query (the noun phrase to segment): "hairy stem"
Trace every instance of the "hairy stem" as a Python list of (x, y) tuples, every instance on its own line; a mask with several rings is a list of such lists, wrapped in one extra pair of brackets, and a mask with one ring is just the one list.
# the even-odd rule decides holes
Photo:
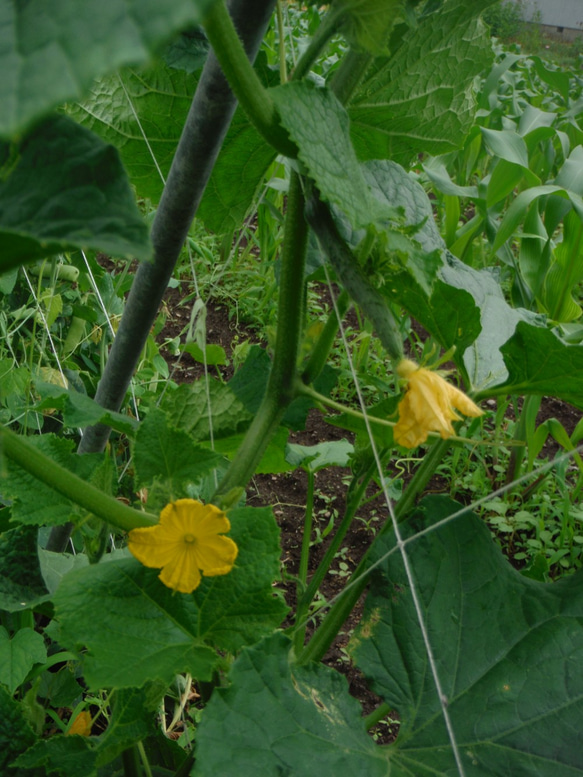
[(214, 0), (204, 20), (205, 31), (230, 85), (233, 91), (252, 124), (271, 146), (283, 155), (293, 158), (297, 157), (297, 148), (279, 121), (279, 117), (275, 104), (268, 92), (263, 86), (247, 57), (234, 25), (223, 0)]
[(281, 265), (277, 331), (273, 362), (265, 394), (261, 405), (242, 443), (215, 494), (213, 500), (225, 495), (235, 488), (244, 487), (252, 476), (271, 438), (277, 429), (286, 409), (296, 395), (297, 360), (303, 315), (303, 300), (304, 272), (308, 230), (304, 217), (304, 200), (300, 178), (296, 173), (292, 173), (289, 187)]
[(347, 312), (351, 304), (349, 295), (344, 289), (336, 300), (336, 309), (330, 312), (328, 318), (305, 367), (302, 374), (302, 379), (306, 384), (310, 384), (318, 377), (326, 363), (330, 352), (334, 343), (339, 327), (339, 322), (336, 314), (336, 310), (341, 320)]
[(3, 453), (27, 472), (56, 491), (96, 516), (120, 529), (128, 531), (134, 528), (155, 525), (158, 521), (156, 516), (132, 509), (61, 466), (28, 442), (26, 438), (16, 434), (4, 427), (0, 427), (0, 441)]

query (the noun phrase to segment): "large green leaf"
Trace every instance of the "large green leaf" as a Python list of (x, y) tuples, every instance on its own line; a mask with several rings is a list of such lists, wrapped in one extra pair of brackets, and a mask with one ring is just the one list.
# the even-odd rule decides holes
[(101, 78), (94, 82), (88, 95), (80, 102), (67, 107), (68, 112), (78, 121), (118, 149), (125, 167), (139, 195), (158, 202), (184, 125), (198, 81), (198, 76), (170, 67), (158, 60), (153, 66), (139, 70), (125, 69), (121, 73)]
[(501, 387), (496, 386), (496, 393), (505, 393), (518, 395), (531, 393), (559, 397), (583, 409), (583, 345), (569, 345), (553, 332), (543, 327), (537, 327), (525, 322), (519, 322), (513, 335), (503, 346), (501, 352), (508, 370), (508, 377)]
[(258, 646), (245, 650), (234, 664), (229, 677), (232, 685), (214, 692), (197, 733), (196, 765), (193, 774), (197, 777), (213, 777), (217, 775), (236, 775), (240, 777), (287, 775), (298, 777), (312, 777), (316, 775), (362, 775), (368, 777), (385, 777), (390, 772), (386, 758), (367, 735), (363, 725), (359, 705), (349, 694), (345, 677), (323, 665), (300, 667), (293, 665), (290, 639), (281, 634), (275, 634)]
[(448, 3), (439, 11), (422, 19), (417, 28), (406, 33), (403, 43), (391, 59), (376, 59), (348, 108), (352, 124), (352, 136), (358, 157), (362, 159), (380, 159), (389, 158), (406, 165), (418, 153), (442, 154), (459, 146), (472, 125), (476, 104), (474, 88), (474, 78), (488, 67), (493, 59), (490, 39), (483, 24), (474, 17), (495, 0), (468, 3), (463, 0)]
[[(572, 777), (583, 774), (583, 751), (580, 746), (580, 722), (583, 718), (583, 572), (551, 584), (538, 583), (516, 572), (496, 547), (485, 525), (469, 512), (410, 543), (406, 547), (439, 677), (466, 777)], [(395, 550), (375, 573), (365, 608), (363, 626), (355, 638), (353, 649), (356, 662), (372, 683), (372, 689), (400, 713), (401, 727), (398, 739), (388, 750), (392, 777), (443, 777), (458, 774), (434, 681), (403, 562), (391, 536), (386, 538), (376, 557)], [(459, 510), (460, 505), (442, 496), (426, 498), (406, 533), (427, 527)]]
[(148, 259), (152, 251), (146, 225), (140, 214), (116, 150), (68, 118), (61, 116), (50, 119), (32, 132), (14, 152), (14, 157), (6, 164), (5, 176), (0, 177), (0, 273), (19, 264), (48, 256), (59, 252), (78, 248), (100, 250), (114, 256)]
[(235, 567), (228, 575), (205, 578), (192, 595), (177, 594), (159, 582), (157, 570), (147, 569), (131, 558), (113, 560), (73, 571), (64, 578), (54, 598), (58, 620), (61, 624), (61, 642), (73, 648), (89, 648), (84, 657), (85, 678), (91, 687), (139, 687), (152, 680), (170, 681), (175, 673), (185, 671), (202, 680), (209, 679), (218, 658), (210, 646), (234, 652), (243, 645), (253, 643), (279, 625), (287, 610), (283, 601), (273, 596), (272, 585), (279, 572), (279, 553), (278, 530), (270, 509), (241, 508), (230, 512), (231, 530), (229, 535), (238, 544), (239, 552)]
[(440, 250), (443, 262), (437, 271), (437, 277), (429, 295), (414, 268), (397, 274), (381, 288), (382, 292), (402, 305), (446, 348), (456, 345), (456, 361), (465, 368), (471, 385), (480, 390), (502, 383), (507, 379), (508, 371), (500, 350), (504, 343), (512, 337), (520, 320), (545, 325), (537, 316), (525, 310), (511, 308), (506, 301), (497, 279), (490, 270), (477, 271), (461, 262), (446, 249), (435, 223), (430, 202), (422, 187), (406, 173), (402, 167), (389, 161), (367, 163), (367, 176), (376, 180), (375, 195), (384, 198), (395, 207), (402, 207), (407, 225), (420, 225), (414, 236), (426, 252)]
[(0, 682), (7, 686), (12, 694), (24, 680), (29, 672), (36, 663), (45, 663), (47, 655), (43, 637), (31, 628), (26, 627), (17, 631), (12, 639), (4, 627), (0, 626)]
[(155, 407), (148, 414), (142, 423), (136, 436), (134, 450), (134, 460), (140, 484), (149, 485), (156, 480), (162, 480), (169, 484), (177, 498), (180, 494), (183, 484), (194, 482), (211, 471), (221, 460), (221, 456), (209, 449), (196, 444), (186, 432), (170, 426), (165, 413)]
[(211, 422), (213, 439), (219, 439), (244, 430), (253, 417), (229, 386), (216, 380), (210, 380), (208, 387), (208, 397), (205, 381), (200, 380), (190, 384), (183, 384), (175, 390), (167, 392), (162, 401), (160, 407), (166, 413), (170, 425), (185, 432), (197, 441), (211, 440)]
[(67, 0), (54, 0), (49, 4), (39, 0), (30, 0), (24, 3), (2, 2), (0, 6), (0, 70), (2, 74), (0, 101), (3, 107), (0, 119), (0, 136), (10, 136), (23, 131), (35, 120), (59, 104), (81, 98), (94, 79), (125, 64), (135, 64), (145, 61), (176, 31), (199, 20), (209, 4), (208, 0), (167, 0), (162, 4), (155, 0), (85, 0), (81, 3), (72, 3)]
[(36, 526), (18, 526), (0, 534), (0, 610), (11, 612), (22, 611), (48, 599), (48, 592), (41, 573), (37, 551), (37, 538), (38, 530)]
[(382, 217), (384, 210), (380, 201), (373, 197), (357, 159), (350, 140), (348, 114), (331, 90), (317, 87), (312, 81), (292, 82), (270, 91), (279, 111), (281, 120), (299, 149), (299, 157), (306, 166), (310, 175), (314, 180), (323, 199), (337, 206), (345, 213), (353, 227), (364, 227)]
[(231, 233), (238, 229), (249, 210), (267, 170), (277, 154), (251, 124), (242, 110), (237, 108), (201, 201), (197, 214), (208, 229), (218, 234)]

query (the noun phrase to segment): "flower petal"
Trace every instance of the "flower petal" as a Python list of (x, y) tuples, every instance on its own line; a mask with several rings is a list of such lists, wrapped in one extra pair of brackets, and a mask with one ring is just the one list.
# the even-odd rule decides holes
[(238, 553), (238, 548), (235, 542), (231, 539), (227, 537), (217, 535), (213, 537), (206, 537), (203, 542), (196, 544), (195, 548), (196, 562), (199, 569), (201, 569), (205, 576), (213, 576), (225, 574), (231, 571)]
[(408, 448), (413, 448), (426, 441), (429, 432), (437, 432), (445, 440), (455, 433), (452, 421), (461, 419), (454, 410), (456, 409), (469, 416), (475, 417), (482, 415), (482, 411), (460, 390), (452, 386), (438, 374), (424, 368), (418, 368), (412, 360), (403, 359), (397, 369), (398, 374), (407, 379), (408, 383), (406, 394), (399, 404), (399, 419), (394, 428), (394, 441)]
[(201, 575), (196, 563), (195, 555), (192, 547), (185, 546), (184, 550), (176, 554), (172, 560), (164, 566), (159, 576), (160, 580), (167, 586), (182, 593), (190, 593), (197, 588), (201, 581)]
[(147, 567), (158, 568), (162, 567), (170, 561), (176, 553), (180, 540), (173, 537), (168, 539), (166, 529), (159, 524), (152, 527), (137, 528), (130, 531), (128, 537), (128, 548), (134, 557)]

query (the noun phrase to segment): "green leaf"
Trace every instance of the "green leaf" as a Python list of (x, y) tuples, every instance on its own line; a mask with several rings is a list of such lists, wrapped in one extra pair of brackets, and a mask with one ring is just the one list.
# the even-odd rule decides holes
[(523, 138), (515, 132), (510, 130), (503, 130), (499, 131), (481, 127), (481, 131), (487, 148), (491, 155), (515, 164), (523, 168), (528, 169), (528, 152), (526, 144)]
[[(69, 662), (58, 671), (43, 671), (40, 677), (40, 683), (36, 691), (37, 695), (43, 699), (49, 700), (51, 704), (54, 708), (63, 707), (68, 707), (73, 708), (81, 698), (83, 692), (83, 688), (77, 681), (74, 674), (76, 667), (75, 663)], [(68, 659), (70, 654), (65, 654)]]
[(6, 177), (0, 179), (0, 272), (4, 272), (19, 264), (42, 258), (63, 251), (81, 248), (103, 251), (114, 256), (149, 259), (151, 250), (147, 227), (140, 214), (116, 150), (66, 117), (61, 116), (50, 119), (32, 132), (21, 144), (18, 157)]
[(209, 366), (226, 365), (228, 362), (225, 350), (220, 345), (214, 344), (205, 345), (204, 351), (196, 342), (191, 342), (182, 347), (182, 351), (189, 353), (196, 362), (205, 363)]
[(0, 626), (0, 682), (7, 686), (11, 693), (14, 693), (24, 680), (29, 672), (36, 663), (45, 663), (47, 656), (43, 637), (31, 628), (26, 627), (17, 631), (12, 638), (4, 627)]
[(291, 82), (269, 91), (280, 113), (281, 121), (299, 148), (299, 157), (306, 166), (324, 199), (340, 208), (347, 216), (353, 227), (363, 227), (381, 218), (385, 210), (371, 193), (350, 141), (348, 116), (345, 109), (330, 90), (318, 87), (311, 81)]
[[(194, 440), (205, 441), (210, 439), (209, 410), (205, 382), (201, 380), (188, 385), (184, 384), (174, 391), (167, 392), (159, 407), (166, 413), (170, 425), (185, 432)], [(252, 416), (228, 385), (215, 380), (209, 380), (210, 416), (212, 422), (213, 438), (216, 440), (244, 430), (248, 425)]]
[(106, 424), (116, 431), (130, 436), (134, 435), (140, 424), (136, 420), (127, 415), (107, 410), (87, 395), (74, 390), (67, 390), (57, 385), (36, 381), (35, 386), (42, 400), (34, 406), (36, 410), (57, 409), (62, 411), (65, 424), (73, 428), (82, 428), (100, 423)]
[(78, 553), (75, 555), (68, 553), (57, 553), (38, 547), (38, 554), (42, 576), (48, 590), (52, 594), (57, 590), (58, 586), (67, 573), (72, 570), (87, 566), (89, 563), (89, 559), (85, 553)]
[(581, 197), (573, 192), (556, 185), (544, 185), (530, 188), (520, 193), (512, 203), (506, 212), (498, 230), (492, 249), (495, 253), (508, 239), (513, 237), (519, 225), (525, 218), (532, 203), (541, 198), (553, 194), (570, 201), (578, 215), (583, 221), (583, 201)]
[[(289, 434), (288, 429), (280, 427), (272, 437), (255, 470), (255, 474), (272, 474), (292, 471), (294, 467), (288, 462), (285, 454), (287, 441)], [(245, 435), (243, 434), (237, 434), (215, 440), (215, 450), (231, 460), (235, 455), (242, 443)]]
[(551, 319), (562, 323), (571, 321), (579, 317), (582, 311), (580, 306), (573, 297), (573, 292), (578, 283), (583, 279), (583, 223), (579, 217), (574, 211), (570, 211), (564, 220), (563, 233), (563, 239), (555, 249), (552, 262), (543, 284), (542, 302)]
[(524, 322), (519, 322), (513, 335), (503, 346), (501, 352), (508, 370), (508, 377), (501, 387), (497, 387), (496, 393), (502, 393), (502, 389), (509, 394), (539, 394), (561, 398), (583, 409), (583, 345), (568, 345), (554, 333), (542, 327), (537, 327)]
[(169, 683), (176, 672), (188, 672), (200, 680), (209, 680), (218, 658), (208, 645), (232, 652), (256, 641), (279, 625), (288, 610), (281, 599), (274, 597), (272, 585), (279, 572), (279, 533), (270, 509), (243, 508), (229, 512), (231, 531), (229, 535), (239, 546), (239, 554), (234, 569), (227, 575), (203, 578), (199, 588), (191, 595), (177, 594), (159, 582), (157, 570), (147, 569), (134, 559), (113, 560), (71, 572), (65, 577), (54, 598), (58, 620), (61, 624), (61, 642), (73, 648), (87, 647), (83, 658), (86, 679), (91, 688), (108, 687), (121, 688), (140, 687), (149, 681), (158, 680)]
[(482, 22), (475, 18), (492, 0), (468, 3), (464, 0), (446, 3), (441, 10), (422, 19), (417, 27), (406, 33), (402, 44), (392, 58), (375, 60), (350, 105), (351, 133), (358, 157), (362, 159), (392, 159), (406, 166), (419, 153), (439, 155), (459, 147), (472, 125), (476, 106), (474, 78), (491, 65), (493, 59), (490, 39)]
[(390, 769), (383, 752), (375, 746), (363, 727), (360, 706), (349, 694), (345, 677), (323, 665), (298, 667), (293, 664), (291, 642), (283, 634), (275, 634), (259, 645), (243, 651), (231, 669), (229, 688), (215, 689), (197, 733), (195, 777), (209, 777), (221, 774), (236, 774), (242, 777), (261, 775), (296, 775), (300, 777), (317, 774), (328, 775), (340, 774), (385, 777)]
[[(549, 585), (528, 579), (515, 570), (498, 550), (483, 522), (466, 510), (464, 515), (409, 543), (406, 548), (425, 623), (459, 753), (467, 777), (506, 777), (510, 775), (565, 777), (583, 773), (583, 754), (577, 722), (583, 715), (583, 574), (579, 573)], [(443, 717), (403, 562), (392, 536), (379, 544), (375, 559), (395, 550), (374, 573), (363, 622), (351, 648), (357, 664), (369, 679), (372, 689), (400, 713), (401, 727), (397, 741), (386, 750), (394, 777), (435, 775), (441, 777), (458, 773)], [(450, 516), (462, 506), (444, 497), (428, 497), (404, 533), (410, 535)]]
[(236, 111), (207, 185), (196, 216), (203, 221), (207, 229), (220, 235), (232, 233), (240, 227), (252, 204), (266, 172), (276, 156), (274, 150), (253, 127), (242, 110)]
[(11, 270), (0, 275), (0, 294), (7, 295), (11, 294), (16, 284), (17, 279), (18, 275), (18, 268), (16, 267)]
[(67, 111), (74, 119), (97, 134), (104, 140), (117, 148), (132, 183), (141, 197), (148, 198), (157, 204), (163, 191), (164, 181), (168, 174), (192, 100), (199, 77), (170, 67), (158, 61), (152, 66), (138, 70), (128, 68), (117, 74), (101, 78), (94, 82), (88, 95), (80, 103), (67, 106)]
[(136, 436), (134, 447), (134, 462), (139, 481), (142, 486), (150, 485), (156, 480), (162, 480), (169, 484), (177, 498), (184, 489), (184, 484), (195, 482), (201, 477), (207, 474), (219, 464), (221, 457), (208, 448), (195, 444), (187, 432), (171, 427), (164, 412), (157, 408), (153, 408), (142, 422)]
[(349, 465), (350, 458), (354, 451), (354, 446), (345, 440), (323, 442), (315, 445), (307, 446), (290, 443), (286, 446), (286, 460), (295, 467), (301, 467), (307, 471), (316, 472), (321, 469), (332, 466), (345, 467)]
[(188, 672), (201, 680), (209, 680), (217, 659), (214, 651), (204, 645), (190, 627), (189, 602), (166, 587), (158, 580), (156, 571), (147, 569), (133, 559), (121, 559), (93, 565), (69, 573), (63, 580), (54, 597), (58, 619), (61, 625), (60, 641), (74, 650), (85, 647), (88, 651), (83, 657), (85, 679), (91, 689), (140, 687), (149, 681), (158, 680), (169, 684), (176, 673)]
[[(10, 460), (6, 460), (6, 476), (3, 481), (3, 494), (15, 501), (12, 507), (12, 520), (22, 524), (49, 525), (61, 525), (71, 520), (78, 510), (68, 499), (35, 478)], [(87, 454), (81, 457), (72, 452), (74, 442), (54, 435), (30, 436), (27, 443), (36, 447), (66, 469), (89, 482), (94, 472), (104, 460), (104, 454)]]
[(78, 777), (82, 774), (86, 777), (93, 777), (97, 774), (96, 767), (96, 754), (87, 738), (80, 736), (54, 736), (49, 739), (39, 741), (25, 753), (19, 757), (15, 763), (20, 768), (37, 768), (44, 767), (44, 772), (48, 775), (55, 774), (59, 777)]
[(11, 612), (18, 612), (34, 606), (48, 599), (47, 590), (40, 569), (37, 551), (37, 538), (38, 530), (36, 526), (20, 526), (0, 534), (0, 610)]
[(98, 0), (86, 0), (81, 4), (72, 4), (67, 0), (55, 0), (48, 6), (41, 0), (31, 0), (25, 3), (2, 3), (0, 14), (0, 69), (3, 74), (0, 101), (3, 107), (0, 123), (0, 136), (11, 136), (24, 130), (36, 119), (62, 103), (81, 98), (95, 78), (129, 64), (144, 62), (176, 31), (200, 20), (208, 5), (207, 0), (167, 0), (163, 8), (154, 0), (108, 0), (107, 4)]
[(0, 687), (0, 773), (5, 777), (19, 777), (23, 772), (17, 768), (11, 768), (10, 765), (18, 755), (24, 752), (34, 744), (35, 737), (24, 717), (21, 704), (13, 700), (10, 694), (4, 689)]

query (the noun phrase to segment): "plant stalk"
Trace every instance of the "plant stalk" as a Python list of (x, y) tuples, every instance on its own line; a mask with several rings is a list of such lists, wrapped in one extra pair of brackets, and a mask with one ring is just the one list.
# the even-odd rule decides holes
[[(298, 663), (303, 664), (313, 661), (321, 661), (347, 618), (368, 585), (368, 577), (367, 570), (372, 552), (380, 538), (393, 528), (392, 521), (387, 520), (362, 558), (341, 597), (335, 602), (306, 647), (298, 658)], [(417, 495), (422, 491), (441, 460), (448, 445), (449, 440), (440, 440), (424, 458), (424, 460), (405, 493), (395, 507), (396, 517), (401, 521), (413, 506)]]
[(308, 230), (304, 215), (304, 200), (301, 180), (295, 172), (291, 175), (285, 223), (285, 232), (282, 250), (277, 331), (273, 362), (265, 394), (261, 405), (223, 479), (213, 497), (213, 501), (236, 488), (244, 487), (252, 476), (271, 438), (277, 429), (286, 409), (296, 395), (297, 360), (303, 317), (303, 300), (304, 272)]
[(276, 106), (267, 90), (263, 86), (247, 57), (230, 15), (223, 0), (214, 0), (203, 22), (204, 29), (233, 92), (253, 125), (269, 144), (286, 157), (296, 158), (298, 149), (280, 123)]
[(296, 654), (299, 655), (304, 643), (306, 620), (308, 609), (333, 561), (361, 503), (362, 498), (375, 470), (376, 462), (372, 461), (370, 466), (358, 482), (358, 486), (352, 494), (349, 489), (349, 497), (343, 518), (330, 544), (312, 577), (309, 584), (298, 601), (295, 621), (296, 627), (294, 634), (294, 643)]
[(331, 38), (339, 29), (343, 20), (344, 12), (339, 12), (333, 4), (331, 8), (323, 19), (320, 25), (311, 39), (309, 44), (298, 61), (290, 80), (300, 80), (309, 74), (312, 65), (317, 59), (323, 49)]
[[(306, 384), (312, 383), (320, 374), (327, 361), (330, 352), (334, 343), (338, 330), (339, 324), (335, 308), (330, 313), (327, 320), (304, 369), (302, 375), (302, 381)], [(345, 316), (351, 304), (350, 298), (346, 290), (342, 290), (336, 301), (336, 306), (340, 320)]]
[(120, 529), (127, 531), (135, 528), (151, 526), (158, 523), (158, 518), (154, 515), (136, 510), (125, 505), (61, 466), (28, 442), (26, 438), (0, 426), (0, 443), (6, 456), (36, 478), (84, 509)]

